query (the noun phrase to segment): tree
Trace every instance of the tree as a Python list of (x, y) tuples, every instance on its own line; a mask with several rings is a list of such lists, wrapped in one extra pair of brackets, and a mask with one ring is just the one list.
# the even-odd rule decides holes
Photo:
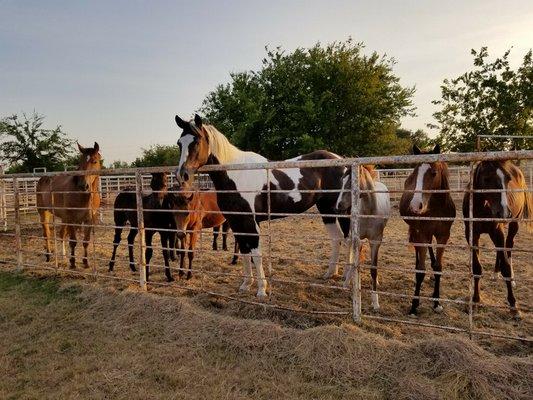
[[(533, 134), (533, 66), (531, 49), (524, 57), (522, 64), (515, 70), (511, 69), (509, 59), (510, 50), (506, 51), (503, 56), (490, 62), (487, 47), (482, 47), (480, 51), (471, 50), (474, 60), (474, 69), (454, 79), (446, 79), (441, 87), (442, 99), (433, 101), (440, 109), (433, 114), (438, 124), (430, 124), (429, 127), (441, 129), (438, 139), (446, 150), (459, 151), (474, 151), (477, 135), (514, 135), (521, 136)], [(514, 143), (520, 145), (528, 145), (524, 140), (520, 142), (496, 138), (482, 142), (486, 149), (495, 150), (510, 149)], [(533, 145), (533, 141), (529, 141), (529, 147)]]
[(62, 130), (59, 125), (54, 129), (45, 129), (43, 126), (45, 116), (34, 113), (29, 116), (23, 113), (21, 118), (15, 114), (0, 120), (0, 158), (9, 165), (8, 172), (32, 172), (35, 167), (45, 167), (49, 170), (59, 170), (63, 169), (64, 162), (69, 158), (72, 153), (72, 142)]
[(344, 42), (337, 42), (324, 46), (319, 43), (309, 49), (299, 48), (289, 53), (279, 48), (272, 50), (268, 49), (260, 70), (235, 73), (230, 75), (231, 83), (219, 86), (205, 98), (200, 111), (239, 147), (258, 152), (272, 159), (288, 158), (303, 153), (323, 148), (345, 155), (372, 155), (396, 153), (398, 148), (405, 148), (405, 141), (394, 135), (402, 116), (413, 115), (412, 96), (415, 88), (403, 88), (392, 71), (394, 60), (374, 53), (369, 56), (363, 54), (364, 46), (351, 40)]
[(148, 149), (142, 149), (142, 155), (134, 160), (131, 165), (133, 167), (168, 166), (177, 165), (179, 158), (179, 147), (176, 145), (156, 145), (151, 147)]
[(130, 167), (130, 164), (124, 161), (120, 160), (116, 160), (112, 162), (109, 168), (113, 169), (128, 168)]
[(401, 128), (396, 129), (396, 136), (401, 139), (406, 139), (408, 142), (409, 152), (411, 149), (413, 144), (417, 145), (421, 148), (428, 148), (435, 145), (436, 141), (428, 136), (427, 132), (421, 129), (417, 129), (416, 131), (412, 131), (407, 129)]

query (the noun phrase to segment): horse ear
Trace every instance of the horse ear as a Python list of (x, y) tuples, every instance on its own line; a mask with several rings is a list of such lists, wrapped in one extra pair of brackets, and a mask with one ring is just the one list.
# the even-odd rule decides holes
[(419, 147), (415, 144), (414, 146), (413, 144), (413, 148), (412, 150), (414, 155), (420, 155), (421, 153), (421, 151)]
[(434, 153), (432, 154), (440, 154), (441, 150), (440, 148), (440, 144), (436, 144), (432, 152)]
[(199, 128), (203, 127), (202, 126), (202, 118), (197, 114), (196, 113), (194, 119), (195, 125)]
[(97, 142), (94, 142), (94, 144), (93, 148), (95, 152), (99, 152), (99, 146)]
[(85, 148), (78, 143), (80, 142), (76, 142), (79, 150), (82, 154), (83, 153), (85, 152)]
[(189, 123), (183, 120), (177, 115), (176, 114), (175, 119), (176, 123), (180, 128), (185, 129), (185, 128), (187, 125)]

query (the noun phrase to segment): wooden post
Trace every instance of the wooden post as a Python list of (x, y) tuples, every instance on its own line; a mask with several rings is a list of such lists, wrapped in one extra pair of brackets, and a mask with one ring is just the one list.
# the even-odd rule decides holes
[(13, 179), (14, 205), (15, 229), (15, 238), (17, 258), (17, 266), (16, 271), (23, 271), (22, 248), (21, 230), (20, 219), (20, 202), (19, 193), (18, 180), (15, 176)]
[[(359, 174), (359, 164), (353, 163), (351, 167), (351, 190), (352, 194), (351, 199), (350, 235), (351, 241), (349, 256), (350, 269), (353, 273), (352, 299), (353, 317), (354, 322), (359, 323), (361, 320), (361, 282), (359, 260), (360, 239), (359, 232), (359, 205), (360, 201)], [(349, 283), (350, 276), (348, 276), (348, 281)]]
[(141, 290), (147, 291), (146, 270), (146, 264), (145, 251), (146, 247), (145, 240), (144, 217), (143, 212), (143, 204), (142, 187), (143, 189), (142, 174), (138, 171), (135, 172), (136, 186), (136, 193), (137, 215), (138, 227), (139, 247), (140, 251), (139, 260), (140, 260), (139, 265), (139, 281)]

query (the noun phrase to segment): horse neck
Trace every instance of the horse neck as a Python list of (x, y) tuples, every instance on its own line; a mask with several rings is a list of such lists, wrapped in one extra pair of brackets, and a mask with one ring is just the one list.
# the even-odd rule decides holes
[(211, 156), (207, 163), (229, 164), (241, 162), (245, 162), (248, 157), (256, 153), (246, 152), (241, 150), (229, 142), (226, 136), (217, 130), (212, 126), (205, 126), (209, 137), (209, 150)]
[[(429, 208), (432, 209), (438, 209), (448, 205), (451, 200), (451, 196), (449, 192), (443, 192), (439, 193), (430, 193)], [(441, 183), (439, 188), (437, 190), (450, 190), (446, 166), (445, 168), (444, 164), (440, 169), (441, 179), (440, 178)]]

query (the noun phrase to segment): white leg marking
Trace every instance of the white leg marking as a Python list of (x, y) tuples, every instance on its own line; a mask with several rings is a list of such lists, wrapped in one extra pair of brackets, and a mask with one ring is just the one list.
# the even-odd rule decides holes
[(260, 247), (251, 250), (252, 260), (256, 267), (257, 279), (258, 288), (257, 295), (258, 298), (266, 298), (267, 296), (266, 292), (267, 284), (265, 277), (264, 270), (262, 264), (262, 259), (260, 249)]
[(324, 279), (328, 279), (338, 274), (338, 263), (340, 248), (342, 243), (343, 237), (342, 231), (337, 222), (330, 224), (325, 224), (327, 230), (331, 241), (332, 249), (331, 257), (330, 257), (328, 270), (323, 277)]
[(374, 311), (378, 311), (380, 308), (379, 301), (379, 297), (377, 293), (373, 292), (371, 294), (372, 302), (372, 306)]
[[(426, 173), (430, 168), (429, 164), (425, 163), (420, 165), (418, 169), (416, 181), (415, 191), (423, 190), (423, 185), (424, 177)], [(415, 192), (412, 199), (410, 203), (410, 209), (416, 213), (420, 212), (420, 206), (423, 205), (423, 193), (419, 192)]]
[(252, 270), (251, 265), (251, 258), (250, 254), (243, 254), (243, 278), (244, 276), (243, 282), (240, 287), (239, 289), (241, 292), (245, 292), (249, 290), (252, 284), (253, 280)]

